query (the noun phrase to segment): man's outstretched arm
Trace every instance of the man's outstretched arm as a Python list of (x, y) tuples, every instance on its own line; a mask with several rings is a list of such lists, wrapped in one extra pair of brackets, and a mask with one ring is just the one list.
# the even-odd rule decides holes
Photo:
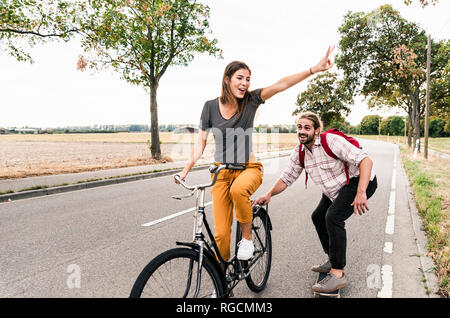
[(268, 192), (264, 195), (260, 197), (253, 202), (253, 205), (260, 204), (268, 204), (270, 201), (271, 197), (280, 193), (286, 189), (288, 187), (282, 179), (281, 178), (277, 180), (277, 181)]

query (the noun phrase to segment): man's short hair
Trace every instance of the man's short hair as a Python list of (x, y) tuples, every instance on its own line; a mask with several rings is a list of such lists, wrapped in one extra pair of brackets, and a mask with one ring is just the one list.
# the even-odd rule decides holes
[(301, 119), (307, 119), (313, 122), (314, 128), (316, 131), (319, 127), (321, 132), (323, 129), (323, 124), (319, 116), (319, 115), (309, 111), (306, 112), (303, 112), (298, 115), (295, 122), (297, 125), (298, 120)]

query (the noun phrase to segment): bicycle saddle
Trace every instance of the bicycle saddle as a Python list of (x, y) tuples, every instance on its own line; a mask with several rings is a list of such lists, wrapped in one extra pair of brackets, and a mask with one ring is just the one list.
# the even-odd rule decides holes
[[(225, 169), (236, 170), (245, 170), (246, 168), (247, 167), (243, 164), (236, 164), (228, 163), (226, 164), (225, 165)], [(218, 166), (215, 164), (211, 164), (209, 167), (209, 172), (211, 173), (215, 173), (217, 170), (219, 166)]]

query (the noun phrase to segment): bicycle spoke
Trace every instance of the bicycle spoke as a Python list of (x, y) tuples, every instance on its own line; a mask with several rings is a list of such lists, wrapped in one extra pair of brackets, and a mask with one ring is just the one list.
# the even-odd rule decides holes
[[(160, 289), (165, 290), (165, 294), (170, 295), (172, 294), (170, 290), (172, 289), (166, 284), (172, 280), (167, 280), (165, 279), (163, 274), (161, 274), (162, 269), (159, 269), (154, 272), (142, 293), (144, 296), (151, 297), (155, 297), (155, 295), (159, 295), (160, 293)], [(169, 263), (168, 266), (170, 265)]]
[(141, 297), (158, 298), (164, 298), (168, 297), (172, 298), (189, 297), (198, 297), (200, 298), (211, 297), (215, 291), (215, 286), (209, 272), (202, 267), (201, 274), (201, 285), (199, 285), (199, 290), (198, 295), (195, 295), (195, 291), (197, 286), (198, 276), (198, 260), (181, 257), (166, 261), (162, 264), (151, 274), (142, 291)]
[(266, 237), (271, 233), (267, 233), (267, 229), (265, 225), (264, 220), (258, 214), (254, 219), (252, 223), (252, 235), (253, 243), (255, 247), (255, 253), (253, 259), (248, 266), (251, 270), (247, 279), (247, 283), (252, 290), (256, 291), (260, 291), (264, 286), (270, 269), (271, 255), (268, 255), (271, 253), (270, 246), (268, 246), (270, 238)]

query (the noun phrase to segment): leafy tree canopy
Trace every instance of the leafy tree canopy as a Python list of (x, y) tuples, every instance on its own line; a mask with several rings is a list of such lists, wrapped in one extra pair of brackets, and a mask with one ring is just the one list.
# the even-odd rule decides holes
[(296, 105), (299, 107), (292, 113), (295, 115), (307, 111), (311, 111), (317, 113), (321, 118), (326, 128), (334, 121), (339, 122), (350, 113), (349, 104), (353, 103), (352, 97), (344, 87), (342, 81), (338, 79), (337, 73), (327, 72), (318, 75), (308, 84), (307, 89), (298, 95)]
[(89, 0), (89, 6), (91, 10), (87, 11), (82, 18), (82, 27), (87, 34), (82, 43), (84, 48), (89, 55), (80, 59), (79, 68), (83, 70), (86, 65), (96, 68), (110, 66), (119, 71), (124, 79), (131, 83), (149, 88), (153, 85), (157, 86), (160, 80), (170, 65), (188, 65), (193, 59), (195, 53), (208, 53), (215, 56), (221, 56), (221, 51), (217, 46), (217, 39), (212, 38), (208, 20), (209, 16), (209, 7), (195, 1), (181, 0), (155, 0), (151, 1), (135, 0), (117, 0), (113, 1)]
[(59, 39), (67, 41), (76, 33), (80, 32), (77, 19), (78, 13), (77, 8), (81, 10), (85, 9), (83, 4), (77, 4), (72, 1), (40, 0), (0, 0), (0, 45), (4, 44), (2, 50), (21, 61), (33, 62), (32, 58), (24, 46), (32, 47), (37, 44)]
[[(420, 131), (420, 117), (424, 112), (427, 48), (427, 37), (424, 31), (416, 24), (401, 17), (398, 11), (394, 10), (391, 5), (383, 5), (369, 13), (359, 12), (348, 12), (339, 30), (342, 37), (339, 44), (341, 53), (336, 56), (336, 64), (344, 73), (344, 86), (355, 96), (360, 94), (367, 98), (370, 106), (402, 107), (408, 112), (411, 125), (414, 130), (414, 137), (418, 138)], [(431, 74), (432, 84), (431, 104), (437, 111), (441, 107), (445, 107), (449, 95), (448, 72), (449, 51), (447, 42), (443, 41), (437, 42), (431, 40)]]
[(361, 121), (360, 127), (362, 135), (363, 134), (372, 135), (378, 134), (379, 132), (380, 124), (382, 119), (381, 116), (377, 115), (366, 115)]
[[(421, 5), (423, 6), (421, 7), (425, 7), (431, 4), (434, 5), (438, 3), (438, 0), (419, 0)], [(407, 6), (408, 5), (412, 4), (413, 0), (404, 0), (404, 2)]]

